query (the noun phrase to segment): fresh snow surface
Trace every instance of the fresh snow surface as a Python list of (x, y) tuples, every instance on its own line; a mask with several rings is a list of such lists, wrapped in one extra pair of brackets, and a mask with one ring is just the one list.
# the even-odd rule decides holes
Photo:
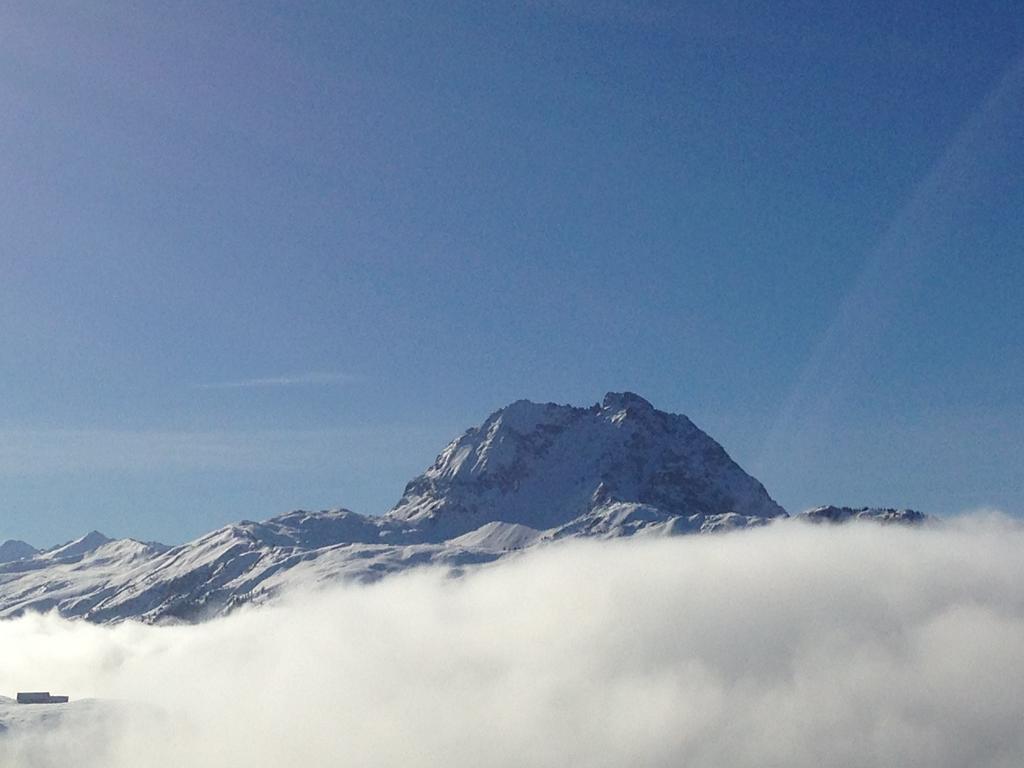
[(542, 532), (524, 525), (494, 521), (486, 524), (477, 529), (450, 540), (450, 544), (461, 547), (478, 548), (493, 550), (508, 550), (519, 549), (533, 545), (544, 536)]
[[(609, 393), (602, 402), (588, 408), (518, 401), (498, 411), (448, 445), (426, 471), (409, 483), (397, 505), (384, 516), (364, 516), (345, 509), (290, 512), (262, 522), (241, 521), (174, 548), (130, 539), (112, 540), (94, 531), (76, 540), (40, 553), (22, 542), (8, 542), (0, 548), (0, 618), (49, 609), (97, 622), (113, 622), (131, 618), (151, 622), (196, 621), (269, 600), (287, 588), (310, 588), (344, 579), (368, 582), (419, 565), (440, 565), (456, 572), (547, 542), (565, 539), (712, 533), (766, 524), (787, 515), (758, 481), (746, 474), (714, 440), (683, 416), (664, 413), (633, 393)], [(800, 516), (814, 521), (866, 517), (886, 521), (907, 518), (905, 511), (823, 507)]]

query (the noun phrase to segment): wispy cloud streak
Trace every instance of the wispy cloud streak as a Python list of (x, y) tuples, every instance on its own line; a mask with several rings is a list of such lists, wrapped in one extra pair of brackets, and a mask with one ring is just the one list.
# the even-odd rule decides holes
[(199, 383), (193, 386), (198, 389), (225, 389), (268, 388), (310, 385), (326, 385), (353, 382), (356, 378), (352, 375), (340, 372), (307, 372), (296, 374), (262, 377), (216, 382)]

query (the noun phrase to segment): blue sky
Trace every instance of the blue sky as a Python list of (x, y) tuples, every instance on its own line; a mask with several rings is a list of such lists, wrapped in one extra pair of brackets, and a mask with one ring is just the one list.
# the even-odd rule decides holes
[(944, 514), (983, 505), (1024, 512), (1024, 17), (1014, 3), (846, 4), (590, 2), (394, 3), (11, 3), (0, 14), (0, 535), (50, 545), (90, 529), (175, 542), (235, 519), (267, 517), (296, 507), (384, 512), (451, 437), (518, 397), (589, 405), (609, 390), (634, 389), (663, 409), (685, 413), (724, 445), (790, 512), (819, 503), (907, 505)]

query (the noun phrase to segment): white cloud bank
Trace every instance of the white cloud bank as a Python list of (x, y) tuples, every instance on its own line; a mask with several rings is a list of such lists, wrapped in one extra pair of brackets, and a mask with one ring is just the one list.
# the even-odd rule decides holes
[(96, 626), (37, 616), (0, 623), (0, 684), (9, 689), (39, 689), (141, 702), (98, 716), (88, 707), (70, 705), (68, 722), (27, 738), (0, 736), (0, 765), (138, 768), (237, 766), (518, 766), (686, 766), (690, 768), (1020, 766), (1024, 747), (1024, 528), (1004, 519), (973, 519), (937, 529), (914, 530), (861, 524), (833, 529), (792, 523), (719, 536), (554, 546), (452, 581), (431, 570), (290, 599), (276, 606), (190, 627)]

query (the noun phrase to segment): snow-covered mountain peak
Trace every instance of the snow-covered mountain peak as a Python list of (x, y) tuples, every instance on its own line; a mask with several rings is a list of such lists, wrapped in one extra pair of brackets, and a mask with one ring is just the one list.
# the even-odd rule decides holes
[(663, 413), (635, 393), (608, 393), (601, 404), (588, 408), (518, 401), (496, 412), (448, 445), (428, 470), (407, 485), (403, 497), (387, 517), (414, 527), (418, 535), (432, 541), (459, 536), (492, 521), (522, 525), (538, 530), (554, 529), (612, 502), (647, 504), (664, 516), (735, 513), (764, 519), (786, 514), (758, 483), (733, 462), (721, 447), (684, 416)]
[(632, 392), (627, 391), (623, 392), (608, 392), (604, 397), (601, 404), (601, 409), (606, 411), (615, 412), (628, 411), (632, 410), (635, 413), (642, 412), (646, 413), (655, 411), (653, 405), (643, 397)]
[(32, 557), (38, 553), (37, 549), (24, 541), (18, 540), (8, 540), (0, 544), (0, 563), (10, 562)]
[(49, 559), (60, 560), (82, 556), (112, 541), (111, 539), (98, 531), (94, 530), (79, 538), (46, 551), (42, 556)]
[(537, 403), (524, 399), (520, 399), (491, 414), (482, 426), (488, 431), (499, 431), (506, 429), (521, 433), (526, 433), (535, 429), (540, 425), (558, 419), (561, 411), (566, 406), (559, 406), (552, 403)]

